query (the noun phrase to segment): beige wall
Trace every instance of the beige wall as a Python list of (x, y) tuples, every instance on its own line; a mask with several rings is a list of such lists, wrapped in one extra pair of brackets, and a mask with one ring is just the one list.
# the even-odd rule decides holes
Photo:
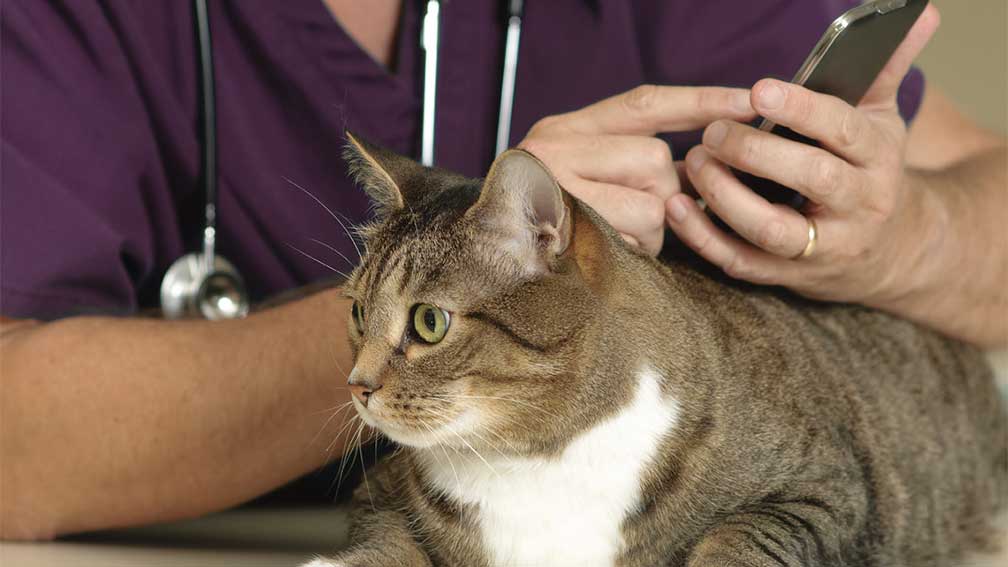
[(917, 62), (924, 70), (931, 85), (937, 86), (954, 100), (961, 110), (985, 126), (1001, 133), (1008, 133), (1008, 39), (1008, 0), (932, 0), (942, 13), (942, 26)]

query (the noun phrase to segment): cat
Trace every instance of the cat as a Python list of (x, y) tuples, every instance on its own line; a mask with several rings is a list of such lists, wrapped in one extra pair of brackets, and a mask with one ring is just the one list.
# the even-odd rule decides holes
[(354, 301), (348, 320), (355, 364), (348, 380), (359, 417), (402, 448), (373, 468), (355, 492), (348, 549), (311, 566), (667, 566), (710, 567), (850, 566), (924, 567), (950, 564), (968, 552), (991, 549), (994, 535), (987, 523), (1006, 503), (1008, 486), (1008, 417), (989, 368), (978, 350), (881, 312), (857, 306), (817, 303), (780, 290), (732, 283), (689, 262), (655, 260), (630, 246), (593, 210), (563, 190), (542, 162), (520, 149), (497, 157), (484, 182), (422, 165), (351, 136), (346, 159), (375, 205), (376, 221), (361, 229), (367, 252), (343, 288)]

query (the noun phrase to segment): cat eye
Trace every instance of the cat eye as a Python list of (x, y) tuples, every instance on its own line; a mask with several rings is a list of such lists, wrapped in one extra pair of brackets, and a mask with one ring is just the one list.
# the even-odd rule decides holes
[(412, 319), (415, 332), (423, 341), (429, 344), (434, 344), (440, 342), (444, 337), (450, 324), (450, 314), (446, 311), (432, 304), (419, 304), (414, 307)]
[(354, 301), (354, 302), (351, 308), (351, 313), (356, 329), (359, 333), (363, 334), (364, 324), (364, 312), (363, 308), (358, 301)]

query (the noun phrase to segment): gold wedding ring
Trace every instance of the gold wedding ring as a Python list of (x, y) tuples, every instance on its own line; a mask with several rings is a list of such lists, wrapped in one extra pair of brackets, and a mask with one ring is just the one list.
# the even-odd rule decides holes
[(793, 260), (809, 257), (814, 251), (816, 247), (818, 233), (817, 226), (814, 220), (809, 217), (805, 217), (808, 224), (808, 242), (804, 249), (799, 253), (791, 258)]

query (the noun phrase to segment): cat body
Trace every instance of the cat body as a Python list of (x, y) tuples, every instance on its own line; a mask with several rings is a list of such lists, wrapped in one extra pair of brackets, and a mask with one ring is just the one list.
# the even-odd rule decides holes
[[(350, 384), (364, 391), (354, 402), (362, 418), (404, 448), (378, 464), (356, 492), (349, 549), (316, 565), (555, 566), (942, 566), (989, 544), (988, 520), (1004, 505), (1008, 485), (1008, 420), (989, 368), (977, 350), (871, 309), (806, 301), (779, 290), (735, 285), (682, 262), (661, 262), (629, 248), (593, 210), (562, 192), (539, 161), (521, 151), (500, 157), (484, 183), (429, 169), (360, 142), (353, 157), (379, 211), (379, 222), (367, 232), (368, 252), (345, 288), (357, 302), (351, 322), (356, 361)], [(429, 305), (444, 312), (436, 342), (420, 340), (436, 327)]]

